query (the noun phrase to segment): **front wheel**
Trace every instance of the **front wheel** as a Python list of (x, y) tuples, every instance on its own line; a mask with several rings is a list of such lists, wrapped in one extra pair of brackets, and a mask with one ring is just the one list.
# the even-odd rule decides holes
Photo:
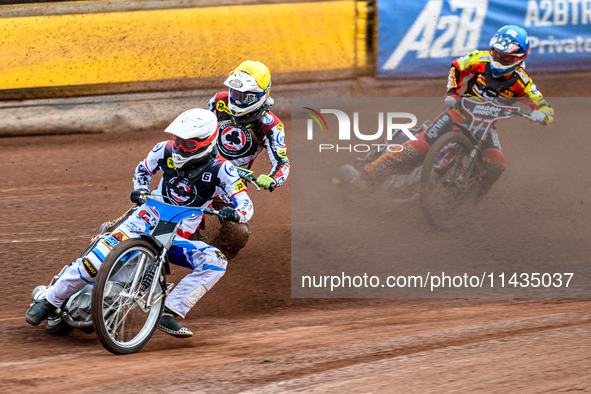
[(470, 154), (475, 147), (471, 140), (460, 132), (449, 132), (437, 139), (430, 149), (424, 160), (420, 180), (421, 186), (419, 196), (423, 213), (428, 222), (437, 228), (443, 228), (453, 223), (455, 218), (459, 216), (469, 199), (468, 197), (477, 193), (480, 182), (480, 154), (471, 159)]
[[(92, 299), (92, 317), (94, 329), (98, 338), (105, 348), (115, 354), (127, 354), (137, 352), (146, 344), (153, 334), (159, 322), (164, 307), (165, 295), (165, 281), (162, 273), (159, 278), (151, 278), (150, 271), (156, 261), (158, 252), (150, 243), (141, 239), (131, 239), (120, 243), (109, 253), (100, 268), (95, 280)], [(157, 281), (156, 290), (153, 295), (151, 304), (147, 305), (149, 291), (152, 280)]]

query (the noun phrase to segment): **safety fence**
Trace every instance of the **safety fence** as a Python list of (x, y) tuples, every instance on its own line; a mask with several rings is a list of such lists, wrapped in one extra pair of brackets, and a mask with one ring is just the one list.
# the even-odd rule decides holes
[[(289, 75), (298, 79), (349, 77), (366, 67), (367, 6), (365, 1), (346, 0), (291, 3), (217, 6), (165, 9), (137, 9), (130, 11), (98, 12), (96, 6), (93, 12), (85, 12), (93, 2), (82, 2), (67, 13), (35, 15), (0, 18), (0, 36), (4, 37), (0, 50), (0, 99), (76, 96), (82, 94), (96, 94), (195, 88), (207, 83), (208, 78), (214, 78), (216, 86), (239, 63), (248, 59), (263, 61), (273, 73), (274, 78)], [(7, 15), (13, 6), (0, 6), (0, 15)]]
[[(518, 24), (529, 32), (531, 48), (526, 67), (533, 71), (566, 71), (591, 69), (591, 0), (433, 0), (414, 2), (403, 0), (363, 0), (311, 1), (284, 3), (206, 6), (207, 2), (170, 0), (143, 2), (92, 1), (28, 5), (0, 5), (0, 36), (4, 37), (0, 50), (0, 99), (46, 98), (101, 94), (192, 89), (217, 86), (234, 66), (247, 59), (263, 61), (272, 71), (274, 82), (295, 82), (351, 78), (361, 75), (395, 78), (445, 76), (452, 60), (475, 49), (487, 49), (491, 37), (498, 28), (506, 24)], [(46, 12), (27, 13), (31, 8)]]

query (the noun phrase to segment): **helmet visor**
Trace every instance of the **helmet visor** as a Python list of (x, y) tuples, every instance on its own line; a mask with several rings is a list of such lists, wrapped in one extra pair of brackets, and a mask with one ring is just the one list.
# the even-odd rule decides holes
[(215, 139), (218, 133), (214, 133), (209, 137), (202, 141), (195, 139), (184, 139), (179, 137), (175, 135), (173, 144), (176, 149), (187, 153), (196, 152), (203, 148), (205, 148), (211, 144)]
[(258, 101), (262, 97), (267, 93), (265, 92), (258, 93), (248, 92), (241, 92), (237, 90), (230, 88), (230, 98), (236, 103), (242, 105), (250, 105)]
[(512, 54), (505, 53), (494, 48), (491, 48), (491, 56), (493, 60), (503, 65), (508, 66), (512, 65), (518, 62), (522, 59), (523, 55), (523, 54), (516, 55)]

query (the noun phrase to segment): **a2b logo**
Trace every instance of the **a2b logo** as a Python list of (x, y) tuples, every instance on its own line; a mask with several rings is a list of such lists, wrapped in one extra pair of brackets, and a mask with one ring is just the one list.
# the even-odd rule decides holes
[[(455, 57), (463, 55), (475, 49), (478, 45), (488, 5), (488, 0), (429, 0), (418, 17), (383, 66), (384, 70), (395, 70), (409, 52), (416, 52), (416, 58), (434, 58)], [(447, 1), (450, 11), (458, 14), (445, 14), (444, 5)]]

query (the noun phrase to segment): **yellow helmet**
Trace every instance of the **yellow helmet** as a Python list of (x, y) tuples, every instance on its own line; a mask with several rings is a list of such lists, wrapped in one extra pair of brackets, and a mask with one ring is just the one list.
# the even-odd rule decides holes
[(228, 107), (234, 116), (242, 116), (251, 113), (262, 106), (269, 96), (271, 85), (271, 75), (269, 69), (261, 62), (251, 60), (247, 60), (238, 65), (230, 74), (224, 83), (229, 89), (229, 94)]

